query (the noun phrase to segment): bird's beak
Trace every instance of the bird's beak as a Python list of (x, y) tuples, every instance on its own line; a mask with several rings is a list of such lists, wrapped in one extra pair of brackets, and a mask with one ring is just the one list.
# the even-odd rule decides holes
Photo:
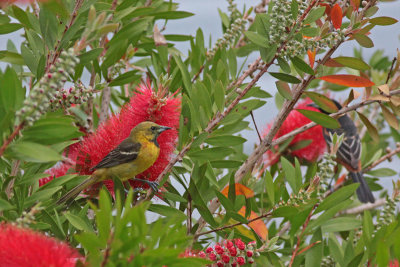
[(161, 133), (167, 130), (172, 129), (171, 127), (164, 126), (160, 126), (158, 132)]

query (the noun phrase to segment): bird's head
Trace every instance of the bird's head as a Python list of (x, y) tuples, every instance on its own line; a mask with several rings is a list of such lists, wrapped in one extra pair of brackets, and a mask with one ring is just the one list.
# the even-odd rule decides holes
[(135, 126), (132, 130), (130, 136), (132, 138), (139, 140), (147, 139), (148, 141), (152, 141), (156, 142), (158, 136), (163, 132), (172, 128), (166, 126), (162, 126), (150, 121), (140, 122), (136, 127)]

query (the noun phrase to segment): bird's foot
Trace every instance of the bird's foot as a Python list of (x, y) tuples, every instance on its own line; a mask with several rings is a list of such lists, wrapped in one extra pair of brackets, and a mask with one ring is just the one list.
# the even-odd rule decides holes
[(150, 187), (154, 192), (158, 192), (159, 183), (158, 185), (158, 183), (154, 181), (151, 181), (135, 178), (132, 180), (142, 182), (148, 184)]

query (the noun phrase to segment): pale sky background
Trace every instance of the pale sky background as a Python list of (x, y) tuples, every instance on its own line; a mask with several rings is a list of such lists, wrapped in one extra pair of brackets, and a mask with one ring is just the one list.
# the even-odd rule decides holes
[[(172, 20), (168, 22), (167, 29), (162, 33), (187, 34), (195, 35), (197, 28), (202, 28), (205, 38), (205, 43), (209, 43), (210, 35), (214, 43), (216, 39), (222, 36), (221, 23), (218, 12), (218, 8), (227, 13), (227, 1), (223, 0), (177, 0), (173, 2), (179, 3), (179, 10), (189, 11), (196, 15), (182, 20)], [(400, 23), (389, 26), (376, 26), (371, 32), (370, 38), (374, 41), (375, 47), (369, 49), (363, 48), (363, 55), (368, 59), (376, 49), (384, 49), (384, 55), (391, 59), (396, 56), (396, 49), (400, 47), (400, 43), (399, 39), (400, 33)], [(273, 98), (269, 98), (267, 104), (255, 111), (254, 115), (258, 126), (260, 130), (264, 128), (267, 123), (272, 121), (277, 113)], [(379, 3), (379, 12), (373, 16), (388, 16), (393, 17), (400, 21), (400, 1), (384, 2)], [(257, 84), (272, 95), (276, 93), (275, 80), (266, 73)], [(6, 44), (8, 39), (12, 39), (18, 50), (22, 39), (19, 32), (0, 36), (0, 50), (6, 49)], [(255, 131), (245, 131), (243, 135), (247, 140), (245, 147), (246, 153), (250, 153), (254, 148), (254, 144), (258, 142), (258, 138)], [(353, 56), (353, 46), (359, 47), (356, 41), (348, 42), (341, 46), (339, 50), (335, 52), (334, 56), (344, 55), (345, 56)], [(236, 0), (238, 10), (242, 10), (244, 5), (248, 8), (252, 5), (256, 5), (261, 1), (253, 0)], [(176, 47), (186, 54), (190, 46), (188, 42), (177, 42)], [(391, 180), (397, 177), (382, 178), (382, 182), (386, 187), (391, 188)], [(400, 172), (400, 165), (392, 162), (389, 166)], [(259, 54), (254, 53), (248, 58), (248, 62), (252, 62)], [(380, 167), (388, 166), (387, 164), (380, 164)], [(0, 67), (3, 68), (4, 64), (0, 62)], [(252, 123), (249, 125), (254, 128)]]

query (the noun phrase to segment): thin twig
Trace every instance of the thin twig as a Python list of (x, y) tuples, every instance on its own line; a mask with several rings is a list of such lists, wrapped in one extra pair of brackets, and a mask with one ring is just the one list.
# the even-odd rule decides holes
[(386, 204), (386, 200), (385, 198), (381, 198), (372, 203), (366, 203), (356, 207), (345, 210), (339, 213), (339, 215), (350, 215), (359, 214), (366, 210), (370, 210), (384, 205)]
[(189, 235), (191, 233), (192, 227), (192, 199), (190, 193), (188, 193), (188, 198), (187, 215), (187, 234)]
[(262, 142), (262, 138), (258, 129), (254, 116), (253, 111), (250, 111), (250, 114), (254, 125), (258, 136), (259, 137), (259, 141)]
[(111, 245), (113, 241), (114, 237), (114, 233), (115, 232), (111, 231), (109, 238), (107, 241), (107, 246), (104, 252), (104, 256), (102, 261), (101, 263), (101, 267), (107, 266), (106, 265), (107, 263), (109, 258), (111, 249)]
[(244, 223), (242, 222), (235, 223), (233, 224), (220, 227), (204, 232), (199, 233), (194, 236), (195, 240), (196, 239), (200, 236), (216, 232), (227, 229), (233, 228), (237, 226), (245, 224), (247, 225), (255, 221), (262, 219), (271, 215), (272, 213), (273, 212), (269, 212), (252, 219), (251, 219)]
[(392, 61), (392, 63), (389, 71), (387, 77), (385, 84), (386, 84), (388, 83), (391, 76), (393, 69), (395, 61), (396, 63), (397, 58), (395, 57)]
[(9, 137), (5, 140), (0, 148), (0, 155), (1, 157), (8, 146), (20, 132), (24, 126), (25, 125), (24, 122), (23, 122), (16, 126), (14, 130)]
[(197, 73), (196, 73), (191, 82), (194, 83), (200, 75), (202, 72), (204, 68), (204, 65), (202, 65)]
[(374, 162), (369, 166), (364, 169), (363, 172), (367, 172), (378, 165), (379, 164), (391, 158), (395, 155), (399, 153), (400, 153), (400, 145), (399, 147), (383, 156), (379, 159)]

